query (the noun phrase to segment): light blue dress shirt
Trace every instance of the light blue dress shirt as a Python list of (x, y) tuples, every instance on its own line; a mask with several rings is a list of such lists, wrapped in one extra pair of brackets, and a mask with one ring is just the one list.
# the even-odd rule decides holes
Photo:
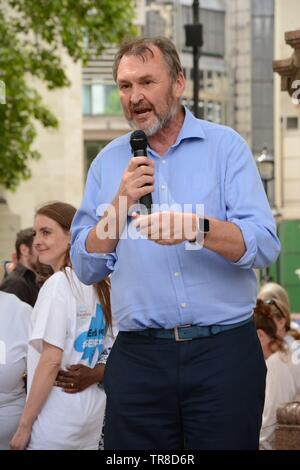
[[(187, 243), (170, 246), (161, 246), (140, 236), (120, 239), (113, 254), (87, 253), (85, 246), (88, 233), (95, 226), (103, 212), (103, 204), (110, 204), (116, 195), (122, 176), (132, 156), (129, 140), (130, 134), (119, 137), (103, 149), (93, 162), (90, 168), (82, 204), (75, 216), (72, 227), (72, 241), (71, 256), (73, 267), (79, 278), (86, 284), (95, 283), (111, 273), (111, 298), (113, 314), (121, 331), (151, 328), (171, 328), (184, 324), (202, 325), (235, 323), (247, 319), (251, 314), (256, 301), (257, 281), (253, 268), (263, 268), (275, 262), (280, 250), (280, 243), (276, 235), (276, 228), (254, 159), (244, 140), (232, 129), (194, 118), (185, 108), (185, 120), (176, 141), (162, 158), (148, 146), (148, 155), (155, 163), (155, 190), (152, 196), (154, 204), (178, 205), (184, 210), (189, 207), (189, 212), (196, 212), (196, 204), (204, 204), (205, 215), (236, 224), (242, 232), (247, 250), (240, 260), (234, 263), (205, 248), (199, 250), (187, 249)], [(132, 222), (128, 216), (127, 225)]]

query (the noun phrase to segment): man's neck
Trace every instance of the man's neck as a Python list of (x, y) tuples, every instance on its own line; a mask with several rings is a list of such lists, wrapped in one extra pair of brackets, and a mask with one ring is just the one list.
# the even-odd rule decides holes
[(176, 114), (167, 124), (167, 125), (160, 130), (155, 135), (148, 137), (148, 142), (150, 147), (162, 157), (166, 152), (176, 141), (178, 135), (182, 127), (185, 117), (184, 108), (180, 105)]
[(19, 265), (29, 270), (34, 272), (33, 268), (32, 267), (29, 263), (26, 262), (26, 260), (20, 260), (18, 261), (18, 265)]

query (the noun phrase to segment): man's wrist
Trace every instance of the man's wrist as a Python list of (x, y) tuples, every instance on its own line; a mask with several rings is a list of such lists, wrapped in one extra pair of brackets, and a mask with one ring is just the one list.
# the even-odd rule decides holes
[(210, 224), (208, 219), (204, 217), (200, 217), (196, 214), (194, 220), (196, 226), (195, 229), (195, 236), (190, 240), (190, 243), (202, 243), (203, 241), (210, 229)]

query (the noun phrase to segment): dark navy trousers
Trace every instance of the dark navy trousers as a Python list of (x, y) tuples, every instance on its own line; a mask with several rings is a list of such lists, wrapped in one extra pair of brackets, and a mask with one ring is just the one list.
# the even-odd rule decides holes
[(243, 326), (208, 337), (179, 342), (169, 339), (150, 338), (129, 332), (121, 332), (117, 337), (106, 366), (104, 381), (104, 385), (107, 396), (106, 420), (104, 442), (106, 450), (245, 450), (258, 449), (260, 428), (264, 403), (266, 366), (253, 322), (251, 322)]

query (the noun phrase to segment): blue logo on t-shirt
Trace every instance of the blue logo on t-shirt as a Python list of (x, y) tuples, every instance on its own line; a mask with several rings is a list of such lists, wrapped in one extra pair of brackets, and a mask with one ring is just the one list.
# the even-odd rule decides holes
[(103, 349), (103, 338), (105, 335), (106, 331), (103, 312), (101, 304), (97, 304), (96, 309), (96, 315), (92, 319), (88, 330), (80, 334), (77, 338), (74, 343), (74, 349), (78, 352), (83, 352), (81, 360), (87, 360), (90, 366), (92, 362), (97, 363)]

